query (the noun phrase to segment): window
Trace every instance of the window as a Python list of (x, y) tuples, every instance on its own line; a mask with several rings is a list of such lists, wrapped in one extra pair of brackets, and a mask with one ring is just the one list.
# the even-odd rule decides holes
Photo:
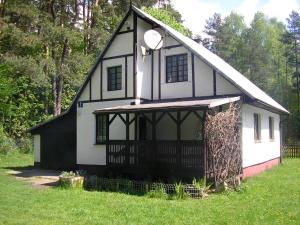
[(110, 91), (121, 90), (122, 84), (122, 66), (116, 66), (112, 67), (108, 67), (107, 70), (107, 74), (108, 86), (107, 90)]
[(107, 115), (96, 115), (96, 143), (102, 143), (106, 141), (107, 139), (107, 134), (106, 130), (107, 122)]
[(274, 118), (273, 117), (269, 117), (269, 138), (270, 140), (274, 140)]
[(255, 113), (254, 114), (254, 140), (256, 141), (260, 141), (261, 139), (261, 118), (259, 114)]
[(167, 83), (178, 82), (187, 81), (188, 79), (188, 69), (187, 58), (187, 54), (182, 54), (178, 55), (166, 56), (166, 81)]

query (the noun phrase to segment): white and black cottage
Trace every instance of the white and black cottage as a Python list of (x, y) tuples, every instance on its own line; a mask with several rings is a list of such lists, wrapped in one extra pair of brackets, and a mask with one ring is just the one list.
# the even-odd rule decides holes
[[(280, 162), (281, 155), (280, 140), (280, 115), (289, 112), (227, 63), (198, 43), (176, 31), (160, 21), (135, 7), (131, 7), (88, 75), (69, 109), (58, 117), (30, 129), (34, 139), (34, 157), (35, 165), (50, 169), (82, 169), (101, 174), (111, 171), (133, 177), (154, 176), (181, 176), (200, 177), (205, 175), (203, 144), (203, 127), (206, 111), (216, 107), (220, 108), (231, 102), (239, 102), (241, 106), (242, 167), (244, 176), (250, 176)], [(163, 37), (162, 45), (158, 50), (144, 51), (145, 44), (144, 34), (149, 30), (156, 30)]]

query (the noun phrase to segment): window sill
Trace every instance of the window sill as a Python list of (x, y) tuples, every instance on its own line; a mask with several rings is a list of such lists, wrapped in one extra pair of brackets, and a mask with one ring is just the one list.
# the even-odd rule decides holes
[(162, 83), (166, 85), (170, 84), (183, 83), (192, 83), (189, 81), (177, 81), (175, 82), (168, 82)]
[(261, 140), (255, 140), (254, 143), (256, 144), (257, 143), (261, 143)]
[(93, 144), (95, 145), (106, 145), (106, 142), (97, 142), (95, 143)]
[(118, 89), (114, 90), (108, 90), (105, 92), (111, 92), (122, 91), (124, 89)]

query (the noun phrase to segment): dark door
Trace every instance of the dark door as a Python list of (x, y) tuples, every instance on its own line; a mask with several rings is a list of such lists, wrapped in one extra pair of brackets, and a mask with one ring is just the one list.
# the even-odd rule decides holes
[(45, 169), (62, 170), (71, 170), (75, 169), (76, 165), (76, 133), (72, 132), (49, 132), (41, 134), (41, 167)]

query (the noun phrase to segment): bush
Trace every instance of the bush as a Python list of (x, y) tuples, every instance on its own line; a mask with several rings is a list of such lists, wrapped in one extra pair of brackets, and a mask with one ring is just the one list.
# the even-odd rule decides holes
[(17, 147), (13, 139), (7, 136), (4, 131), (2, 126), (0, 126), (0, 153), (5, 154), (6, 154), (11, 151), (13, 151), (17, 149)]
[(179, 183), (175, 185), (176, 194), (176, 198), (179, 199), (185, 199), (189, 197), (189, 196), (185, 191), (185, 187), (180, 181)]
[(31, 138), (25, 137), (26, 138), (22, 138), (17, 141), (17, 145), (18, 149), (21, 153), (25, 153), (27, 154), (33, 152), (33, 143)]
[(155, 184), (154, 189), (149, 191), (147, 194), (148, 197), (151, 198), (155, 198), (168, 199), (169, 197), (167, 193), (166, 192), (165, 187), (164, 189), (163, 185), (157, 184)]

